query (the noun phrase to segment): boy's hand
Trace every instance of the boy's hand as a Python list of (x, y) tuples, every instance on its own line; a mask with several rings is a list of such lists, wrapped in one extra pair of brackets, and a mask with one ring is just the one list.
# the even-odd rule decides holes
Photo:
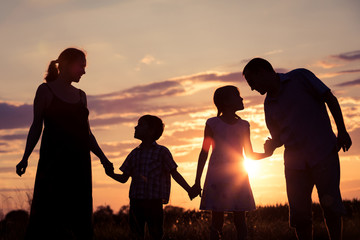
[(191, 200), (198, 196), (198, 194), (201, 198), (201, 190), (202, 190), (200, 186), (201, 185), (195, 184), (194, 184), (193, 188), (192, 186), (189, 192), (188, 193)]

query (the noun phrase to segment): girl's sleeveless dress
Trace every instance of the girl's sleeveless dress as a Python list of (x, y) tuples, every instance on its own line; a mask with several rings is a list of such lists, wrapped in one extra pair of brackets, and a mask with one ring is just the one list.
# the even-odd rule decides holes
[[(89, 143), (88, 110), (84, 104), (80, 101), (74, 104), (65, 102), (57, 97), (47, 85), (52, 93), (53, 97), (49, 107), (45, 110), (44, 117), (44, 128), (40, 150), (40, 156), (36, 176), (27, 235), (27, 239), (92, 239), (92, 185), (90, 151)], [(81, 96), (81, 89), (79, 93)]]
[(213, 140), (212, 151), (208, 166), (200, 208), (202, 210), (225, 211), (233, 212), (234, 211), (247, 211), (255, 209), (255, 204), (247, 173), (245, 169), (243, 152), (245, 135), (249, 133), (250, 129), (248, 121), (240, 119), (234, 124), (227, 124), (218, 117), (207, 119), (207, 124), (211, 129), (213, 133)]

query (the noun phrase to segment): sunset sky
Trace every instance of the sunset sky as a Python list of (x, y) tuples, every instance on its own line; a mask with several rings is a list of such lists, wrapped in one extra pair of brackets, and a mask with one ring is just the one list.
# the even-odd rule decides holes
[[(0, 31), (1, 35), (0, 54), (0, 214), (16, 208), (29, 209), (25, 196), (32, 193), (38, 159), (39, 143), (30, 158), (27, 172), (21, 178), (15, 174), (15, 167), (23, 154), (27, 133), (32, 121), (32, 104), (36, 88), (41, 84), (49, 62), (56, 59), (62, 50), (68, 47), (77, 47), (86, 51), (88, 64), (85, 74), (76, 86), (87, 92), (91, 128), (104, 152), (113, 163), (117, 172), (129, 152), (141, 142), (133, 139), (134, 127), (142, 114), (152, 114), (161, 117), (166, 125), (164, 135), (158, 142), (169, 148), (179, 166), (178, 170), (190, 184), (194, 184), (196, 167), (206, 119), (216, 115), (216, 110), (212, 102), (212, 94), (217, 87), (230, 84), (238, 87), (245, 102), (245, 110), (237, 113), (250, 122), (252, 143), (255, 150), (261, 152), (263, 143), (269, 135), (264, 122), (263, 97), (256, 92), (252, 92), (244, 80), (241, 72), (247, 61), (254, 57), (262, 57), (268, 59), (279, 73), (302, 67), (313, 71), (336, 95), (342, 108), (346, 125), (354, 144), (348, 153), (341, 153), (341, 190), (344, 199), (360, 198), (360, 57), (360, 2), (356, 0), (329, 0), (277, 1), (257, 0), (251, 1), (183, 0), (6, 0), (1, 2), (0, 15)], [(283, 203), (287, 201), (286, 197), (283, 161), (283, 148), (279, 148), (271, 158), (259, 161), (250, 161), (250, 179), (256, 203), (260, 205)], [(108, 204), (117, 212), (122, 205), (128, 204), (128, 193), (130, 181), (125, 184), (118, 183), (106, 176), (97, 158), (92, 154), (94, 210), (97, 206)], [(192, 209), (199, 209), (199, 197), (191, 202), (183, 189), (173, 182), (172, 186), (170, 204)]]

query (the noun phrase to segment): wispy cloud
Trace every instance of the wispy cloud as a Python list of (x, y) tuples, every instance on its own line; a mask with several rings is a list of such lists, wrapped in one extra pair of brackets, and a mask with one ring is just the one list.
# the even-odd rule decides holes
[(140, 60), (140, 63), (147, 64), (145, 65), (156, 64), (160, 64), (163, 62), (159, 60), (158, 60), (153, 56), (149, 54), (145, 56)]
[(324, 69), (331, 69), (342, 65), (343, 64), (333, 63), (332, 63), (326, 60), (322, 60), (317, 62), (314, 64), (314, 66), (323, 68)]
[(14, 173), (15, 169), (14, 167), (0, 167), (0, 173)]
[[(324, 69), (332, 69), (334, 68), (343, 66), (348, 63), (354, 61), (360, 60), (360, 50), (354, 50), (356, 51), (352, 51), (328, 56), (324, 59), (316, 61), (314, 64), (311, 64), (316, 67), (320, 67)], [(330, 77), (333, 74), (329, 74)]]
[(355, 79), (357, 80), (348, 81), (335, 85), (336, 86), (340, 87), (355, 86), (359, 86), (360, 84), (360, 79)]
[[(25, 134), (10, 134), (8, 135), (0, 135), (0, 140), (21, 140), (25, 139), (27, 135)], [(1, 142), (0, 145), (1, 147)]]
[(336, 59), (348, 61), (355, 61), (360, 60), (360, 50), (356, 50), (354, 51), (342, 53), (336, 55), (332, 55), (331, 57)]
[(359, 73), (360, 71), (360, 69), (348, 69), (350, 70), (345, 70), (336, 72), (320, 74), (318, 75), (320, 79), (321, 78), (330, 78), (335, 77), (341, 75), (356, 73)]
[[(105, 94), (93, 95), (88, 95), (88, 102), (91, 114), (91, 124), (94, 126), (100, 126), (125, 123), (136, 121), (139, 114), (151, 112), (157, 113), (161, 116), (174, 116), (184, 114), (188, 114), (203, 110), (203, 106), (185, 106), (174, 104), (169, 104), (166, 100), (156, 104), (152, 101), (166, 97), (177, 97), (193, 95), (201, 90), (211, 88), (222, 83), (226, 84), (237, 83), (243, 79), (241, 72), (232, 72), (228, 73), (214, 72), (205, 72), (192, 75), (184, 76), (166, 80), (136, 86), (126, 89)], [(29, 127), (31, 123), (32, 113), (32, 105), (28, 104), (14, 104), (7, 102), (0, 102), (0, 112), (1, 118), (0, 125), (0, 129), (9, 129)], [(10, 138), (10, 136), (3, 136), (3, 138)], [(12, 138), (20, 137), (22, 136), (12, 136)]]
[(272, 55), (281, 53), (284, 51), (281, 49), (276, 49), (265, 53), (264, 55)]
[(5, 129), (20, 128), (27, 127), (30, 125), (32, 117), (32, 105), (27, 104), (17, 105), (11, 104), (13, 103), (0, 102), (0, 129)]

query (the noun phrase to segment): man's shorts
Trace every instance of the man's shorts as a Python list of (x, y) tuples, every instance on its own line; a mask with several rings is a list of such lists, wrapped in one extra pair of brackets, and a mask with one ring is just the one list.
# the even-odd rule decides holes
[(314, 185), (316, 186), (321, 206), (324, 212), (325, 219), (335, 216), (343, 216), (346, 212), (343, 204), (339, 187), (340, 181), (340, 167), (338, 154), (337, 152), (333, 152), (324, 163), (319, 164), (313, 167), (302, 170), (292, 169), (285, 168), (286, 185), (290, 211), (290, 225), (293, 227), (304, 227), (312, 224), (312, 212), (311, 208), (312, 202), (311, 196)]

